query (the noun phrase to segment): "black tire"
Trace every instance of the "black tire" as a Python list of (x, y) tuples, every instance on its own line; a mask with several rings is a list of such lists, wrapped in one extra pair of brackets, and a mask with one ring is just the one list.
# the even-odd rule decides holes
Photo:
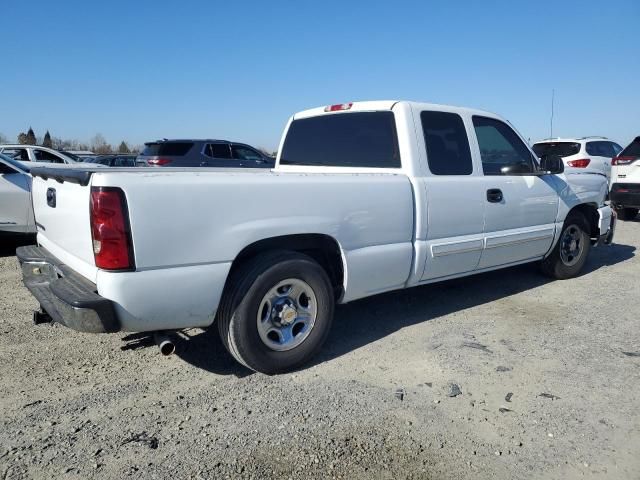
[[(589, 233), (590, 229), (587, 221), (583, 214), (579, 212), (573, 212), (568, 215), (565, 221), (559, 238), (551, 254), (541, 262), (541, 268), (544, 274), (556, 279), (568, 279), (574, 277), (579, 274), (587, 259), (591, 246), (591, 242)], [(577, 255), (572, 256), (566, 253), (561, 253), (566, 235), (579, 238), (579, 242), (576, 242), (579, 248), (580, 242), (582, 247)]]
[(620, 220), (627, 221), (634, 220), (638, 214), (640, 210), (640, 209), (636, 208), (622, 207), (624, 208), (616, 208), (616, 213), (618, 217)]
[[(272, 251), (252, 258), (233, 272), (227, 283), (217, 315), (218, 328), (222, 342), (236, 360), (250, 369), (267, 374), (274, 374), (290, 371), (302, 365), (318, 352), (328, 335), (333, 318), (334, 308), (334, 292), (325, 270), (309, 256), (297, 252), (287, 251)], [(286, 351), (276, 351), (269, 347), (260, 337), (257, 318), (262, 300), (268, 292), (285, 279), (300, 279), (311, 288), (316, 298), (316, 312), (315, 322), (304, 340), (298, 345)]]

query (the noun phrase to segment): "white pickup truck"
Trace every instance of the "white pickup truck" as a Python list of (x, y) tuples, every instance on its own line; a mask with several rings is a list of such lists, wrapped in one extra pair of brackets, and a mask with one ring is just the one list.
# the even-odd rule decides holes
[(551, 276), (564, 280), (578, 274), (592, 245), (612, 241), (616, 217), (605, 203), (607, 179), (599, 174), (564, 174), (561, 157), (538, 158), (508, 123), (492, 113), (454, 107), (402, 101), (376, 101), (327, 106), (294, 114), (286, 125), (274, 170), (190, 169), (33, 169), (33, 198), (39, 246), (18, 249), (25, 284), (42, 305), (39, 315), (84, 332), (147, 331), (152, 332), (211, 326), (215, 321), (224, 344), (238, 361), (257, 372), (276, 373), (296, 368), (317, 352), (330, 330), (335, 305), (380, 293), (535, 261)]

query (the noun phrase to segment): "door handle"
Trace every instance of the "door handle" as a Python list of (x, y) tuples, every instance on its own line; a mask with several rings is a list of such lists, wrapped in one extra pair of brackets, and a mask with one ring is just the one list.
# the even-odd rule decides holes
[(493, 189), (488, 189), (486, 193), (487, 200), (491, 203), (501, 203), (504, 197), (502, 191), (499, 189), (495, 188)]

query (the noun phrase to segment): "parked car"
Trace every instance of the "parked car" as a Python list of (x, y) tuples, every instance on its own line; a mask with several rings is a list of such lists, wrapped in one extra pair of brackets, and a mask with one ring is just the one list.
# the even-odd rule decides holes
[(137, 158), (138, 166), (189, 167), (217, 167), (258, 168), (273, 168), (275, 164), (275, 159), (246, 144), (229, 142), (222, 140), (161, 140), (145, 143), (145, 148)]
[(640, 136), (634, 139), (619, 155), (612, 160), (612, 169), (610, 199), (613, 206), (618, 214), (619, 218), (623, 220), (631, 220), (635, 218), (640, 210)]
[(93, 163), (111, 167), (136, 167), (136, 155), (122, 154), (114, 154), (112, 155), (102, 155), (91, 158), (86, 159), (84, 163)]
[(77, 162), (72, 157), (61, 152), (51, 148), (33, 145), (27, 145), (16, 144), (12, 145), (0, 145), (0, 153), (12, 158), (23, 161), (72, 164)]
[(537, 261), (545, 273), (560, 280), (579, 274), (593, 245), (612, 242), (616, 218), (604, 201), (609, 188), (603, 175), (565, 174), (560, 156), (545, 156), (540, 162), (519, 134), (497, 115), (476, 110), (412, 102), (377, 101), (328, 106), (294, 114), (285, 129), (275, 169), (201, 169), (170, 171), (72, 169), (34, 168), (34, 207), (38, 226), (38, 246), (18, 248), (24, 282), (48, 314), (34, 313), (39, 322), (52, 320), (85, 332), (161, 331), (217, 325), (224, 345), (240, 363), (258, 372), (275, 373), (296, 368), (316, 353), (329, 333), (335, 305), (380, 293)]
[(543, 140), (535, 143), (532, 148), (539, 157), (546, 155), (558, 155), (562, 157), (567, 170), (577, 170), (595, 171), (603, 174), (610, 179), (611, 169), (611, 159), (617, 155), (622, 149), (621, 146), (605, 137), (595, 137), (569, 138), (555, 138)]
[(78, 164), (66, 164), (39, 162), (37, 163), (15, 159), (0, 153), (0, 233), (35, 233), (36, 229), (34, 219), (31, 194), (32, 180), (30, 172), (33, 166), (54, 167), (64, 169), (74, 169)]
[(29, 167), (5, 155), (0, 154), (0, 232), (21, 233), (35, 233), (35, 225), (33, 211), (31, 204), (31, 177), (29, 173)]

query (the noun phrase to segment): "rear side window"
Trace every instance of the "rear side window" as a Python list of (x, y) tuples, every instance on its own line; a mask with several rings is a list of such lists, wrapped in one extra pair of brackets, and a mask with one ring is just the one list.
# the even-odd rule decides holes
[(603, 141), (593, 141), (591, 142), (587, 142), (586, 147), (586, 151), (588, 155), (606, 157), (610, 158), (615, 157), (616, 153), (613, 142)]
[(623, 150), (620, 154), (620, 156), (640, 157), (640, 137), (636, 137), (632, 143)]
[(27, 150), (22, 148), (6, 148), (2, 150), (2, 153), (12, 158), (22, 161), (30, 161)]
[(147, 143), (142, 153), (145, 156), (185, 156), (195, 143), (191, 142), (163, 142), (161, 143)]
[(532, 148), (538, 157), (541, 158), (544, 156), (557, 155), (562, 157), (571, 156), (579, 153), (581, 147), (580, 143), (572, 142), (545, 142), (534, 144)]
[(527, 147), (520, 139), (513, 129), (506, 124), (496, 119), (478, 116), (473, 116), (473, 122), (476, 135), (478, 141), (484, 174), (489, 175), (529, 174), (535, 170), (532, 155)]
[(65, 162), (61, 158), (49, 152), (43, 150), (35, 149), (34, 154), (37, 162), (63, 163)]
[(325, 115), (296, 120), (291, 123), (284, 144), (281, 156), (281, 164), (290, 165), (389, 168), (397, 168), (401, 166), (394, 116), (392, 112), (354, 112)]
[(468, 139), (462, 118), (458, 115), (453, 113), (430, 111), (422, 111), (421, 116), (421, 122), (426, 146), (429, 169), (435, 175), (471, 175), (473, 167)]
[(258, 161), (262, 160), (262, 155), (255, 151), (247, 147), (237, 145), (233, 145), (232, 148), (233, 154), (233, 158), (243, 160)]
[(232, 158), (229, 144), (215, 143), (217, 144), (208, 144), (205, 146), (204, 153), (205, 155), (213, 158), (228, 159)]

